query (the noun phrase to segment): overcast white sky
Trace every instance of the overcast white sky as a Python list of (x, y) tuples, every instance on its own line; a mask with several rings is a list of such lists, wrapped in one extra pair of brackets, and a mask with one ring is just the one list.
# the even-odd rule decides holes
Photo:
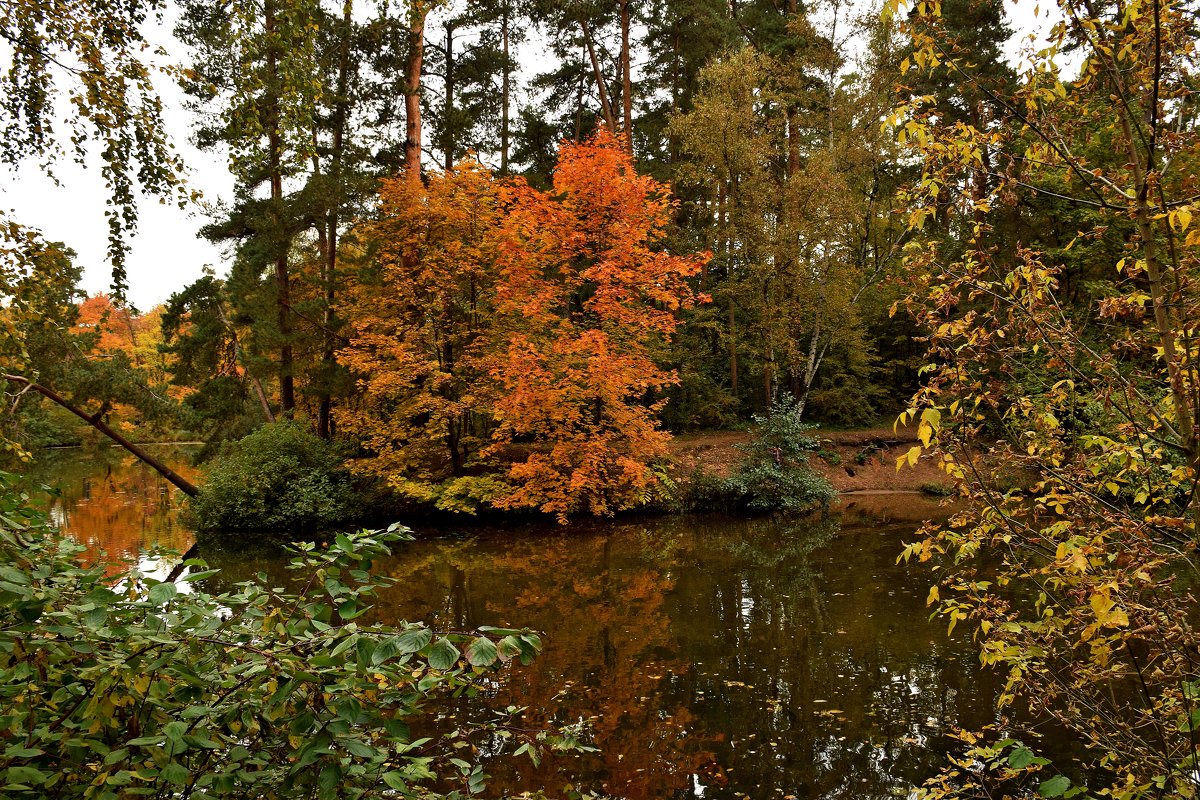
[[(30, 164), (15, 172), (0, 171), (0, 206), (26, 225), (39, 228), (48, 239), (64, 243), (75, 250), (84, 270), (83, 287), (89, 294), (107, 290), (111, 282), (111, 266), (106, 259), (107, 227), (103, 214), (105, 191), (97, 169), (85, 169), (66, 160), (55, 168), (61, 185), (56, 184)], [(154, 198), (141, 199), (139, 231), (132, 243), (128, 261), (129, 299), (141, 310), (151, 308), (199, 276), (206, 265), (212, 265), (220, 274), (228, 269), (223, 252), (196, 235), (206, 220), (202, 208), (184, 210), (159, 204)], [(190, 116), (183, 106), (183, 95), (173, 86), (163, 86), (168, 126), (190, 169), (192, 184), (210, 201), (231, 197), (233, 186), (223, 156), (200, 152), (189, 144)], [(1015, 35), (1012, 50), (1031, 31), (1048, 29), (1051, 24), (1043, 7), (1040, 18), (1033, 17), (1034, 0), (1023, 0), (1019, 6), (1007, 0), (1010, 15), (1021, 32)], [(150, 38), (167, 44), (168, 50), (179, 53), (179, 46), (171, 44), (168, 30), (153, 31)]]

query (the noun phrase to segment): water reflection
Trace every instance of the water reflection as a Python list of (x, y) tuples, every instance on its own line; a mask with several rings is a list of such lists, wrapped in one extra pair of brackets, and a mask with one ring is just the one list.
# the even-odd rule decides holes
[[(978, 725), (990, 720), (993, 693), (967, 640), (945, 638), (945, 627), (925, 622), (928, 581), (894, 562), (911, 525), (839, 526), (836, 521), (798, 523), (703, 516), (578, 525), (565, 530), (530, 527), (415, 542), (380, 567), (398, 580), (379, 605), (385, 620), (425, 619), (455, 630), (480, 625), (528, 625), (547, 632), (545, 651), (533, 667), (518, 669), (485, 700), (493, 706), (527, 705), (529, 723), (592, 718), (599, 754), (547, 761), (538, 769), (497, 760), (490, 770), (507, 792), (577, 783), (629, 798), (854, 798), (902, 796), (936, 767), (950, 725)], [(245, 579), (265, 564), (224, 557), (225, 581)], [(478, 697), (453, 710), (460, 715), (481, 714)], [(266, 564), (272, 580), (286, 580), (284, 573)]]
[[(977, 726), (990, 720), (994, 691), (967, 640), (946, 638), (944, 627), (926, 622), (927, 575), (894, 563), (913, 523), (750, 520), (709, 516), (700, 518), (650, 518), (559, 527), (522, 525), (416, 541), (376, 567), (397, 579), (376, 611), (386, 622), (423, 619), (454, 630), (484, 625), (527, 625), (547, 632), (545, 651), (532, 667), (511, 669), (487, 697), (461, 700), (446, 712), (460, 718), (484, 715), (485, 707), (526, 706), (528, 724), (592, 718), (598, 754), (546, 760), (536, 769), (524, 760), (495, 759), (489, 766), (496, 795), (544, 787), (553, 791), (569, 782), (628, 798), (881, 798), (902, 796), (937, 767), (949, 725)], [(55, 501), (54, 511), (67, 528), (91, 543), (108, 534), (107, 548), (130, 554), (154, 540), (182, 551), (190, 540), (179, 524), (177, 496), (157, 477), (111, 453), (86, 465), (78, 458), (58, 462), (59, 476), (88, 473)], [(207, 587), (216, 590), (265, 570), (273, 582), (292, 579), (278, 556), (207, 552), (206, 556), (224, 572)], [(876, 508), (868, 519), (889, 517)], [(498, 741), (488, 755), (504, 750)]]
[[(87, 546), (92, 556), (102, 551), (115, 558), (137, 558), (155, 546), (182, 552), (191, 544), (192, 534), (178, 519), (184, 496), (159, 474), (122, 449), (111, 447), (87, 447), (42, 450), (33, 464), (22, 470), (25, 485), (49, 513), (58, 526)], [(197, 471), (189, 465), (187, 446), (154, 446), (155, 453), (186, 477), (193, 478)], [(50, 486), (55, 492), (49, 495), (35, 490), (42, 485)]]

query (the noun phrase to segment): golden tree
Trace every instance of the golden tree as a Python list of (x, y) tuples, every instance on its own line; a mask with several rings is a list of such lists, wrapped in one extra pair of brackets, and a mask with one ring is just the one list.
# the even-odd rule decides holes
[[(1033, 55), (1013, 97), (990, 96), (1002, 115), (979, 126), (938, 116), (916, 97), (889, 120), (923, 157), (923, 175), (910, 192), (911, 223), (919, 227), (946, 203), (959, 213), (951, 228), (960, 243), (932, 238), (909, 253), (917, 290), (907, 303), (929, 334), (928, 382), (904, 417), (918, 420), (921, 443), (902, 459), (914, 462), (927, 450), (960, 482), (967, 506), (946, 525), (928, 527), (903, 556), (935, 561), (944, 571), (929, 597), (952, 627), (964, 619), (974, 625), (983, 661), (1007, 673), (1000, 708), (1019, 702), (1068, 726), (1090, 749), (1106, 794), (1116, 797), (1195, 797), (1200, 695), (1192, 556), (1200, 542), (1200, 508), (1196, 496), (1200, 449), (1199, 303), (1195, 282), (1200, 234), (1191, 224), (1198, 191), (1195, 100), (1195, 8), (1188, 3), (1138, 0), (1118, 4), (1060, 0), (1050, 44)], [(1019, 742), (966, 736), (972, 761), (992, 767), (979, 772), (961, 760), (927, 788), (929, 796), (992, 796), (1035, 789), (1041, 797), (1073, 796), (1082, 790)], [(914, 43), (909, 69), (970, 79), (970, 59), (942, 43), (939, 4), (921, 2), (905, 22)], [(1057, 247), (1035, 229), (1015, 227), (1022, 239), (1010, 248), (998, 232), (998, 221), (1040, 203), (1078, 216), (1078, 234)], [(1078, 258), (1094, 278), (1085, 294), (1063, 291)], [(1077, 78), (1068, 81), (1056, 64), (1070, 47), (1082, 59)]]

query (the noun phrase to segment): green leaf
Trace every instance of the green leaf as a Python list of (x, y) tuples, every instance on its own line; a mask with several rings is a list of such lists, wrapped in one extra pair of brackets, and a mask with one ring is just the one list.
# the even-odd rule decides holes
[(368, 610), (368, 606), (365, 605), (352, 598), (345, 601), (339, 606), (338, 611), (342, 619), (348, 621), (356, 618), (360, 616)]
[(407, 631), (399, 636), (396, 641), (398, 652), (404, 654), (417, 652), (425, 648), (432, 640), (432, 631), (427, 628), (420, 628), (413, 630)]
[(441, 637), (428, 652), (427, 659), (430, 667), (436, 670), (443, 671), (448, 669), (455, 664), (460, 655), (459, 650), (445, 637)]
[(111, 765), (123, 760), (128, 757), (129, 753), (128, 748), (119, 748), (108, 753), (102, 762), (106, 765)]
[(318, 785), (324, 793), (331, 793), (337, 786), (342, 777), (342, 771), (339, 765), (331, 764), (324, 767), (321, 771), (318, 780)]
[(221, 571), (217, 569), (210, 569), (207, 570), (191, 573), (182, 578), (183, 581), (192, 582), (202, 580), (214, 576)]
[(379, 665), (399, 654), (398, 637), (390, 637), (376, 644), (371, 656), (371, 665)]
[(478, 637), (472, 641), (465, 651), (469, 663), (473, 666), (482, 667), (491, 665), (497, 661), (499, 656), (495, 643), (484, 637)]
[(524, 631), (508, 628), (503, 628), (484, 625), (486, 626), (479, 626), (478, 630), (497, 636), (509, 636), (522, 634)]
[(5, 750), (5, 758), (33, 758), (44, 754), (44, 750), (37, 748), (26, 748), (20, 745), (13, 745)]
[(408, 787), (401, 773), (393, 770), (383, 774), (382, 779), (387, 786), (398, 791), (402, 791)]
[(189, 771), (182, 765), (175, 762), (170, 762), (162, 770), (161, 777), (169, 783), (179, 786), (186, 785), (189, 777)]
[(375, 758), (379, 753), (376, 749), (356, 739), (347, 739), (340, 742), (345, 749), (353, 755), (360, 758), (369, 759)]
[(6, 786), (10, 784), (23, 784), (29, 786), (37, 786), (43, 784), (48, 777), (47, 773), (33, 767), (27, 766), (14, 766), (5, 770), (5, 774), (4, 782)]
[(1065, 776), (1059, 775), (1041, 782), (1038, 787), (1038, 793), (1041, 797), (1050, 798), (1057, 798), (1062, 796), (1071, 785), (1071, 781)]
[(158, 736), (141, 737), (133, 739), (127, 742), (127, 745), (132, 746), (144, 747), (157, 746), (161, 744), (165, 741), (166, 736), (156, 735)]
[(174, 583), (168, 582), (165, 582), (154, 585), (149, 592), (149, 601), (157, 605), (161, 605), (168, 602), (177, 595), (178, 589)]
[(1030, 750), (1022, 746), (1014, 749), (1010, 754), (1008, 760), (1009, 766), (1015, 769), (1024, 769), (1033, 763), (1035, 759), (1035, 754)]

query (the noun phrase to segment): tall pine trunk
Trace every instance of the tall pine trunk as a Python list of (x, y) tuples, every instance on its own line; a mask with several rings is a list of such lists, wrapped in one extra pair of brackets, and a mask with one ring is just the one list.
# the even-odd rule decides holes
[(268, 143), (268, 165), (272, 222), (275, 227), (276, 249), (274, 269), (276, 297), (277, 326), (280, 339), (280, 358), (279, 369), (281, 414), (286, 418), (293, 417), (295, 404), (290, 309), (290, 281), (288, 259), (290, 236), (284, 231), (282, 173), (282, 138), (280, 112), (280, 84), (278, 70), (279, 43), (277, 33), (276, 7), (274, 0), (267, 0), (264, 9), (264, 25), (267, 38), (265, 112)]
[(503, 176), (508, 174), (510, 123), (510, 95), (511, 89), (510, 80), (511, 72), (509, 42), (509, 8), (507, 0), (502, 4), (501, 17), (501, 31), (503, 60), (501, 86), (502, 97), (501, 112), (500, 143), (501, 148), (500, 159), (500, 172)]
[(616, 118), (608, 94), (606, 85), (592, 39), (589, 27), (585, 18), (581, 16), (579, 20), (584, 41), (591, 65), (605, 123), (609, 130), (615, 133), (617, 129)]
[(630, 0), (620, 0), (622, 96), (623, 129), (625, 146), (628, 153), (633, 155), (632, 98), (630, 32), (631, 16), (629, 6)]
[[(343, 38), (339, 55), (330, 160), (330, 176), (334, 194), (327, 211), (325, 240), (326, 246), (323, 280), (325, 297), (323, 318), (324, 334), (322, 360), (324, 379), (328, 380), (336, 365), (334, 326), (334, 312), (338, 259), (338, 230), (340, 222), (340, 209), (343, 199), (343, 158), (348, 108), (350, 54), (353, 25), (352, 18), (353, 0), (345, 0), (343, 7)], [(326, 384), (319, 398), (317, 426), (318, 437), (329, 439), (333, 436), (332, 396)]]
[(455, 161), (454, 135), (450, 125), (451, 114), (454, 107), (454, 61), (453, 42), (454, 26), (453, 22), (446, 22), (444, 82), (443, 158), (443, 167), (448, 172), (453, 168)]
[(421, 85), (423, 64), (424, 30), (428, 9), (424, 2), (416, 2), (410, 12), (410, 48), (406, 71), (405, 101), (406, 121), (405, 166), (409, 180), (421, 181), (422, 136)]

